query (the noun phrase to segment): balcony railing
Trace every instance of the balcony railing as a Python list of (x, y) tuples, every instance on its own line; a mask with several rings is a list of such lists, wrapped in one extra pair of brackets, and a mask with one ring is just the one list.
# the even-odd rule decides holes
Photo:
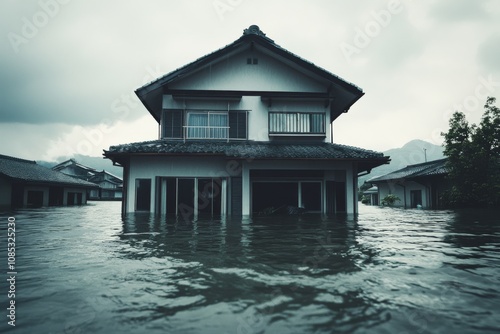
[(184, 139), (225, 139), (229, 140), (229, 128), (231, 127), (225, 126), (183, 126), (184, 130)]
[(325, 114), (323, 113), (286, 112), (269, 112), (269, 135), (325, 135)]

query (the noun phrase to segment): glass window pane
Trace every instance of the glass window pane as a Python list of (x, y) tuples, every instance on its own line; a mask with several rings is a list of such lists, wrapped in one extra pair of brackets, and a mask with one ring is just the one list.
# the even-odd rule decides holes
[(206, 132), (208, 125), (208, 114), (194, 113), (189, 113), (188, 118), (188, 138), (206, 138), (207, 136)]
[(210, 138), (220, 139), (221, 138), (227, 138), (227, 125), (228, 123), (227, 114), (214, 114), (210, 113), (209, 116)]

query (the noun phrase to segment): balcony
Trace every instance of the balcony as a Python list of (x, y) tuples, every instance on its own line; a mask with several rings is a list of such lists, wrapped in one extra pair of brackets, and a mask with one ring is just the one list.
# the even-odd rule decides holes
[(229, 132), (230, 126), (184, 126), (184, 138), (187, 139), (229, 139)]
[(268, 122), (269, 126), (269, 136), (293, 136), (297, 135), (306, 136), (325, 136), (325, 114), (323, 113), (288, 112), (269, 112), (269, 118)]

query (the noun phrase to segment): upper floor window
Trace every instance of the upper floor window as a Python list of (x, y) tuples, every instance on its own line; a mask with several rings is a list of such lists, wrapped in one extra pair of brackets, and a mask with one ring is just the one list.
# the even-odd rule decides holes
[(227, 112), (215, 111), (194, 111), (172, 110), (164, 110), (162, 117), (162, 137), (170, 139), (247, 139), (247, 111), (231, 111)]
[(325, 114), (323, 113), (286, 112), (269, 112), (269, 135), (290, 134), (304, 134), (325, 135)]
[(183, 139), (183, 124), (184, 114), (183, 110), (169, 110), (163, 112), (161, 121), (162, 129), (162, 137), (167, 138), (176, 139), (174, 138)]
[(228, 138), (228, 117), (227, 113), (211, 112), (188, 112), (186, 129), (187, 133), (186, 139), (223, 139)]

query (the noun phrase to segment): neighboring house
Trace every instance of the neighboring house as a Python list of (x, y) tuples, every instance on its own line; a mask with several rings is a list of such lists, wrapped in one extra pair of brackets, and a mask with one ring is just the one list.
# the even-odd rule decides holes
[(91, 190), (89, 194), (89, 199), (94, 200), (122, 200), (122, 194), (123, 180), (120, 178), (104, 170), (100, 171), (90, 167), (81, 164), (73, 159), (69, 159), (51, 168), (73, 177), (97, 184), (99, 187)]
[(186, 218), (199, 214), (221, 214), (246, 215), (291, 206), (318, 213), (357, 213), (357, 176), (389, 161), (382, 153), (333, 143), (331, 127), (333, 121), (348, 110), (364, 94), (360, 88), (280, 47), (256, 26), (250, 26), (239, 39), (223, 48), (200, 58), (136, 90), (136, 94), (160, 127), (159, 140), (112, 146), (103, 155), (124, 168), (124, 191), (123, 212), (145, 211), (181, 215)]
[(373, 205), (379, 205), (378, 188), (377, 186), (373, 186), (363, 192), (363, 195), (366, 199), (366, 203), (364, 204)]
[(52, 169), (63, 173), (67, 175), (88, 181), (89, 179), (97, 173), (96, 169), (83, 165), (79, 163), (74, 159), (70, 159), (55, 165)]
[(38, 165), (35, 161), (31, 161), (3, 155), (0, 155), (0, 207), (7, 208), (54, 206), (79, 205), (87, 203), (87, 192), (92, 189), (97, 187), (95, 184), (68, 176), (60, 172)]
[(99, 188), (97, 196), (92, 196), (101, 200), (121, 200), (122, 196), (123, 180), (120, 178), (104, 170), (102, 171), (96, 172), (93, 176), (89, 178), (89, 181), (98, 184)]
[(389, 194), (395, 194), (401, 201), (395, 203), (395, 206), (401, 206), (407, 208), (414, 208), (419, 207), (433, 209), (437, 209), (441, 208), (441, 204), (440, 199), (443, 192), (448, 188), (448, 184), (445, 178), (447, 174), (446, 159), (441, 159), (418, 164), (410, 165), (402, 169), (371, 179), (365, 182), (377, 185), (379, 198), (382, 199)]

